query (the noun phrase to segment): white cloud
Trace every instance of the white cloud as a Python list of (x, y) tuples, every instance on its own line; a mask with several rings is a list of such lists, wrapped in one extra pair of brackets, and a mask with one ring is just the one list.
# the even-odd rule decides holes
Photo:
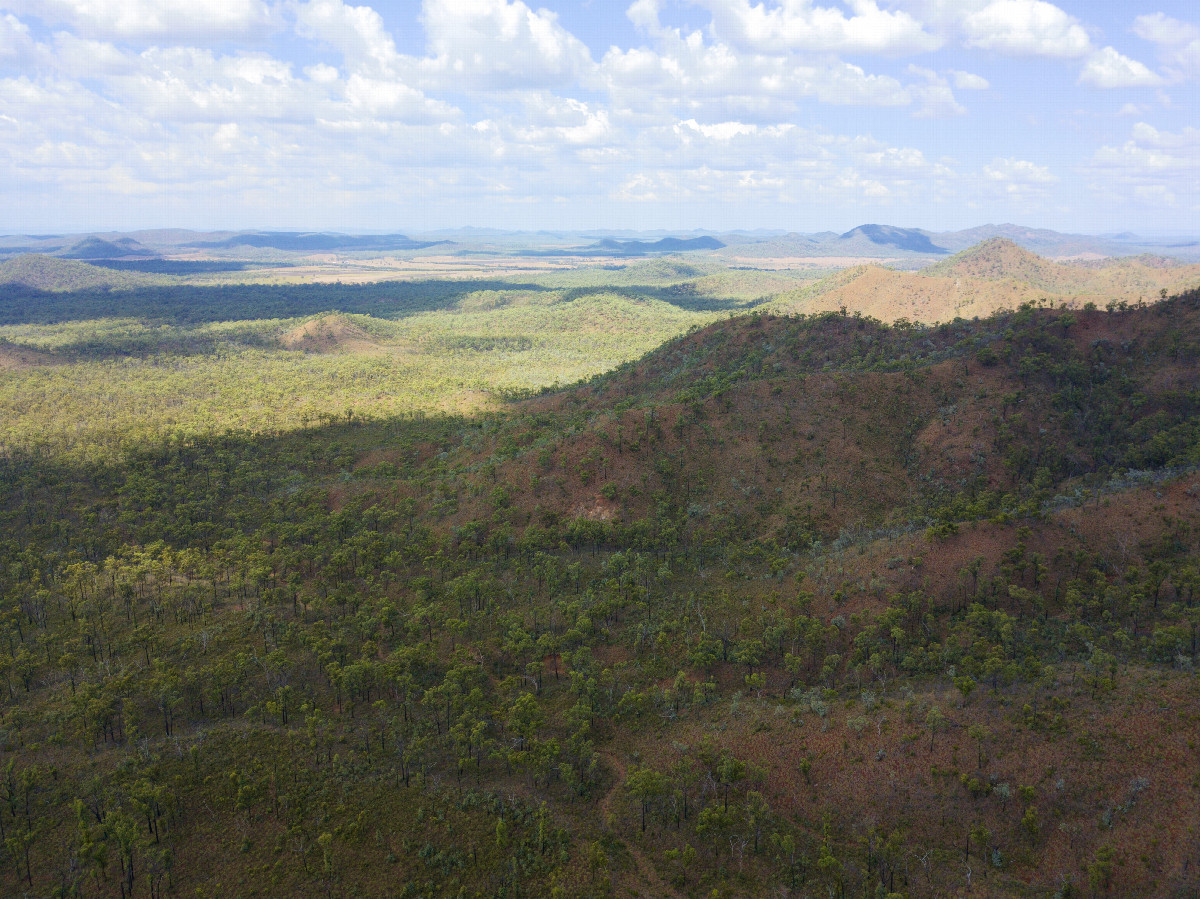
[(32, 55), (35, 46), (29, 32), (29, 28), (14, 16), (9, 14), (0, 15), (0, 62), (18, 63)]
[(1133, 193), (1145, 205), (1154, 208), (1176, 208), (1180, 203), (1175, 193), (1164, 184), (1151, 184), (1149, 185), (1139, 185), (1134, 188)]
[[(658, 178), (643, 173), (629, 177), (614, 191), (613, 198), (623, 202), (642, 203), (656, 203), (663, 199), (658, 192)], [(676, 195), (676, 185), (672, 183), (669, 187), (672, 196)], [(659, 172), (659, 178), (663, 177)]]
[(121, 40), (152, 41), (202, 41), (258, 37), (267, 32), (277, 21), (275, 10), (262, 0), (5, 0), (3, 5), (21, 14), (31, 14), (47, 22), (67, 24), (84, 36)]
[(1079, 77), (1079, 83), (1105, 89), (1136, 87), (1157, 86), (1163, 83), (1163, 79), (1140, 62), (1129, 58), (1121, 54), (1112, 47), (1106, 47), (1091, 56), (1087, 61)]
[(1200, 38), (1200, 27), (1175, 19), (1160, 12), (1154, 14), (1142, 15), (1135, 18), (1133, 31), (1140, 37), (1151, 42), (1173, 47), (1185, 45)]
[(1091, 40), (1079, 22), (1059, 8), (1042, 0), (995, 0), (987, 6), (966, 16), (962, 24), (968, 46), (995, 51), (1009, 55), (1072, 58), (1083, 56), (1091, 49)]
[(573, 157), (584, 148), (601, 148), (610, 149), (619, 154), (625, 150), (625, 141), (612, 124), (608, 110), (577, 100), (556, 97), (548, 92), (529, 92), (521, 97), (523, 112), (502, 123), (488, 122), (488, 129), (494, 131), (502, 140), (534, 149), (540, 154), (560, 153)]
[(1104, 145), (1095, 152), (1088, 167), (1097, 177), (1094, 188), (1107, 194), (1113, 202), (1136, 205), (1144, 208), (1159, 209), (1180, 204), (1195, 209), (1200, 202), (1200, 128), (1186, 127), (1177, 132), (1163, 131), (1145, 122), (1137, 122), (1131, 130), (1130, 139), (1120, 146)]
[(986, 79), (979, 75), (964, 71), (951, 71), (949, 74), (953, 77), (954, 88), (961, 90), (985, 90), (989, 89), (990, 85)]
[[(610, 48), (598, 58), (535, 0), (424, 0), (420, 18), (385, 22), (370, 0), (243, 0), (225, 8), (267, 12), (226, 45), (205, 47), (234, 26), (185, 18), (171, 35), (149, 17), (140, 31), (115, 19), (97, 26), (86, 10), (112, 9), (111, 0), (0, 0), (0, 9), (24, 3), (27, 21), (0, 12), (0, 200), (27, 196), (21, 217), (52, 193), (61, 208), (151, 208), (104, 203), (123, 196), (173, 212), (211, 202), (213, 223), (231, 224), (231, 210), (319, 227), (313, 210), (348, 210), (346, 221), (395, 221), (395, 210), (456, 209), (438, 216), (473, 218), (479, 209), (536, 209), (565, 199), (578, 219), (620, 203), (642, 203), (645, 215), (687, 204), (734, 210), (748, 222), (781, 209), (928, 209), (945, 202), (962, 211), (980, 196), (1023, 210), (1064, 187), (1051, 170), (1015, 155), (959, 174), (954, 140), (971, 140), (957, 124), (924, 130), (917, 146), (892, 146), (868, 137), (869, 130), (894, 128), (897, 116), (953, 118), (967, 112), (955, 93), (989, 89), (989, 79), (962, 69), (962, 51), (929, 57), (926, 65), (880, 71), (859, 54), (902, 54), (958, 43), (1008, 54), (1075, 58), (1080, 84), (1107, 87), (1176, 81), (1192, 27), (1161, 17), (1140, 17), (1134, 28), (1158, 47), (1161, 74), (1090, 40), (1084, 26), (1053, 5), (1032, 0), (691, 0), (707, 27), (685, 29), (664, 25), (666, 0), (627, 0), (626, 15), (639, 31), (633, 44)], [(1140, 121), (1124, 144), (1100, 148), (1075, 144), (1076, 158), (1129, 202), (1195, 202), (1200, 139), (1193, 129), (1160, 130)], [(275, 56), (253, 50), (258, 35), (288, 21), (306, 46), (281, 40)], [(399, 28), (422, 29), (428, 42), (423, 52), (400, 51)], [(1022, 97), (1043, 120), (1068, 97)], [(881, 109), (830, 120), (818, 104)], [(1141, 119), (1154, 110), (1144, 104), (1122, 110)]]
[(596, 67), (585, 44), (558, 23), (556, 14), (544, 9), (534, 10), (518, 0), (424, 0), (422, 18), (435, 61), (432, 70), (445, 73), (459, 79), (475, 75), (477, 86), (491, 88), (508, 86), (561, 85), (564, 79), (585, 80)]
[(303, 70), (312, 82), (325, 85), (331, 84), (339, 80), (340, 74), (337, 68), (323, 63), (318, 63), (307, 67)]
[(418, 90), (396, 80), (383, 78), (372, 78), (355, 72), (347, 78), (344, 95), (352, 110), (352, 118), (364, 117), (374, 120), (386, 119), (391, 120), (416, 121), (437, 120), (451, 117), (456, 113), (452, 106), (440, 101), (429, 100)]
[(634, 0), (626, 11), (626, 16), (631, 22), (644, 31), (651, 34), (656, 34), (662, 31), (659, 15), (660, 11), (660, 0)]
[(303, 37), (322, 42), (337, 49), (342, 55), (346, 66), (354, 71), (392, 72), (400, 59), (393, 39), (386, 29), (382, 17), (369, 6), (348, 6), (340, 0), (310, 0), (296, 7), (296, 24), (298, 33)]
[(1172, 70), (1171, 74), (1177, 81), (1200, 73), (1200, 27), (1173, 18), (1160, 13), (1135, 18), (1134, 31), (1138, 36), (1157, 45), (1161, 60)]
[(894, 77), (868, 73), (862, 67), (834, 59), (814, 60), (790, 54), (763, 54), (738, 51), (723, 42), (708, 43), (698, 31), (683, 36), (678, 30), (664, 29), (658, 33), (657, 48), (611, 49), (600, 62), (600, 74), (614, 105), (633, 114), (658, 118), (671, 112), (710, 120), (735, 116), (763, 121), (777, 121), (795, 116), (801, 101), (809, 97), (831, 105), (902, 106), (913, 104), (913, 93)]
[(909, 11), (930, 28), (941, 34), (951, 34), (957, 30), (966, 16), (987, 6), (993, 0), (887, 0), (886, 5)]
[[(1132, 137), (1135, 142), (1144, 146), (1167, 149), (1187, 149), (1200, 150), (1200, 129), (1192, 127), (1185, 127), (1180, 133), (1174, 133), (1162, 131), (1144, 122), (1139, 122), (1132, 128)], [(1193, 162), (1200, 165), (1200, 157)]]
[(1047, 187), (1059, 180), (1048, 168), (1029, 161), (1013, 158), (997, 158), (983, 168), (985, 180), (1010, 196), (1032, 195), (1045, 193)]
[[(907, 12), (881, 10), (874, 0), (850, 0), (853, 15), (848, 17), (838, 8), (814, 5), (812, 0), (784, 0), (779, 4), (764, 2), (751, 5), (750, 0), (691, 0), (711, 10), (714, 32), (736, 44), (765, 52), (803, 50), (833, 53), (867, 53), (900, 54), (931, 51), (940, 46), (941, 40), (924, 29), (921, 23)], [(650, 11), (657, 9), (653, 0), (640, 0), (629, 12), (639, 24), (650, 21)]]
[(693, 118), (679, 123), (676, 127), (676, 132), (681, 133), (685, 130), (696, 132), (708, 138), (720, 141), (728, 141), (739, 136), (756, 134), (759, 130), (756, 125), (734, 121), (705, 125), (698, 123)]
[(967, 110), (956, 100), (948, 80), (934, 71), (911, 65), (907, 68), (910, 74), (924, 79), (924, 83), (910, 87), (910, 91), (919, 99), (921, 106), (914, 115), (919, 118), (946, 118), (965, 115)]

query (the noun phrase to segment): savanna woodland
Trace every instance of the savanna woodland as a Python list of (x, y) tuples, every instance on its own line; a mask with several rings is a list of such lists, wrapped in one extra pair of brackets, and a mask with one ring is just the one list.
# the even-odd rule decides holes
[(806, 276), (652, 260), (483, 281), (448, 277), (359, 284), (282, 284), (60, 265), (57, 288), (14, 280), (0, 290), (0, 891), (9, 896), (665, 897), (1194, 896), (1200, 894), (1200, 291), (1139, 288), (1148, 298), (1064, 301), (1044, 284), (994, 291), (989, 312), (938, 307), (866, 314), (843, 299), (852, 279), (939, 279), (882, 270)]

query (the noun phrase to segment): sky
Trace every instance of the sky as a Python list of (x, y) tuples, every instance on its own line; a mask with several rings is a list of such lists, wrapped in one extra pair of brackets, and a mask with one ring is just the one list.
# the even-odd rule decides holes
[(510, 229), (845, 230), (868, 221), (940, 231), (1004, 222), (1082, 233), (1188, 234), (1200, 231), (1200, 7), (1192, 0), (585, 0), (377, 0), (360, 5), (337, 0), (0, 0), (0, 232), (23, 233), (151, 228), (414, 231), (467, 226)]

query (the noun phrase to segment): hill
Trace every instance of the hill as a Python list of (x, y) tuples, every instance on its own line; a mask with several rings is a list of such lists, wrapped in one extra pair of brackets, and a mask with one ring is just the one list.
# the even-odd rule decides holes
[(941, 244), (957, 251), (988, 240), (997, 239), (1008, 240), (1023, 248), (1043, 255), (1057, 257), (1069, 257), (1089, 254), (1106, 257), (1120, 257), (1137, 251), (1138, 243), (1090, 235), (1066, 234), (1047, 229), (1038, 229), (1012, 224), (987, 225), (964, 230), (939, 234), (935, 237)]
[[(124, 432), (106, 460), (74, 462), (36, 445), (0, 453), (0, 661), (5, 749), (3, 893), (225, 894), (232, 882), (244, 894), (485, 896), (1052, 895), (1188, 896), (1195, 892), (1200, 605), (1200, 291), (1140, 308), (1066, 311), (1024, 307), (976, 321), (890, 326), (852, 314), (723, 316), (607, 373), (469, 416), (407, 413), (369, 419), (363, 404), (413, 374), (385, 358), (354, 369), (344, 353), (288, 353), (289, 365), (332, 362), (305, 390), (360, 384), (342, 413), (293, 429)], [(431, 335), (428, 319), (406, 332), (444, 354), (454, 340), (477, 340), (492, 355), (524, 352), (501, 333), (523, 314), (586, 315), (599, 336), (650, 305), (618, 294), (606, 307), (560, 296), (543, 304), (528, 286), (510, 318), (479, 318), (473, 331)], [(185, 354), (99, 362), (99, 368), (144, 376), (152, 403), (176, 415), (164, 376), (207, 377)], [(324, 314), (290, 332), (297, 341), (399, 332), (406, 322)], [(457, 299), (453, 316), (470, 317), (498, 299), (484, 290)], [(243, 372), (247, 392), (281, 406), (272, 386)], [(211, 331), (246, 331), (246, 322), (220, 322)]]
[(79, 260), (120, 259), (131, 257), (154, 257), (155, 252), (145, 247), (133, 238), (123, 237), (107, 240), (96, 237), (89, 237), (58, 253), (62, 258)]
[(915, 273), (870, 266), (849, 267), (815, 283), (777, 295), (767, 303), (767, 308), (783, 312), (812, 312), (835, 311), (842, 308), (889, 322), (900, 318), (929, 323), (961, 317), (985, 316), (1029, 302), (1081, 307), (1090, 302), (1099, 305), (1114, 303), (1134, 304), (1151, 301), (1164, 292), (1188, 291), (1200, 283), (1200, 265), (1172, 265), (1128, 259), (1083, 265), (1055, 263), (1026, 250), (1011, 241), (993, 238)]
[(1044, 290), (1062, 289), (1064, 282), (1086, 280), (1085, 270), (1074, 269), (1054, 263), (1005, 238), (992, 238), (922, 270), (923, 275), (931, 277), (960, 278), (975, 278), (989, 280), (1013, 279)]
[(38, 254), (24, 254), (0, 263), (0, 285), (9, 285), (31, 290), (60, 292), (102, 289), (123, 289), (162, 283), (162, 279), (136, 273), (116, 271), (82, 262)]
[(894, 248), (910, 253), (933, 254), (947, 254), (949, 251), (932, 243), (927, 233), (922, 231), (871, 224), (858, 227), (839, 236), (839, 242), (856, 242), (863, 239), (877, 246)]
[(311, 319), (288, 330), (279, 338), (279, 343), (287, 349), (319, 353), (348, 352), (371, 353), (383, 349), (367, 331), (343, 315), (332, 314)]

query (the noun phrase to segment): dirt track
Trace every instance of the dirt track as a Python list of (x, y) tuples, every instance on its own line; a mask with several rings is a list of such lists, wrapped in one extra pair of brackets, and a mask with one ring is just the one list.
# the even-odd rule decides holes
[[(685, 899), (682, 895), (663, 879), (638, 846), (622, 841), (634, 862), (640, 877), (650, 890), (650, 895), (656, 897), (672, 897), (672, 899)], [(599, 806), (602, 822), (607, 822), (612, 811), (613, 804), (621, 793), (626, 777), (626, 766), (614, 752), (601, 750), (597, 752), (614, 770), (614, 781), (612, 786), (600, 801)]]

